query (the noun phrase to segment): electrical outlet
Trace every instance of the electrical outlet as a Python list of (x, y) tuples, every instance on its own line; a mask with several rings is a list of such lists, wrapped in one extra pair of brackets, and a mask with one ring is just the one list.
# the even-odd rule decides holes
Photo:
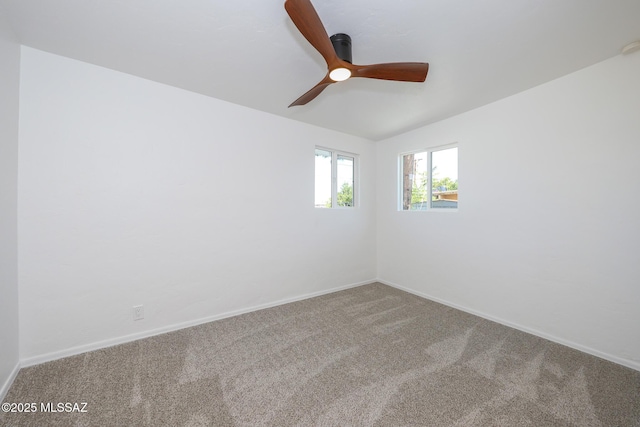
[(139, 305), (137, 306), (133, 306), (133, 320), (135, 321), (144, 319), (144, 310), (143, 305)]

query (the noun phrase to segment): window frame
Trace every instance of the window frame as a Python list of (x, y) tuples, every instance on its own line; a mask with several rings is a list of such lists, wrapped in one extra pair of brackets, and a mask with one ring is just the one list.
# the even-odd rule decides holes
[[(397, 210), (403, 212), (457, 212), (459, 209), (459, 198), (456, 208), (433, 207), (433, 192), (432, 185), (433, 179), (432, 172), (433, 162), (432, 155), (435, 152), (456, 148), (458, 149), (457, 162), (459, 168), (459, 158), (460, 146), (458, 142), (412, 150), (399, 153), (397, 160), (398, 170), (397, 181)], [(427, 170), (429, 173), (427, 186), (428, 192), (427, 199), (428, 203), (426, 209), (413, 209), (404, 210), (403, 205), (404, 179), (404, 156), (427, 152)], [(458, 198), (460, 193), (458, 188)]]
[[(315, 192), (316, 184), (314, 175), (314, 208), (319, 209), (341, 209), (346, 210), (358, 208), (360, 203), (359, 178), (359, 154), (335, 149), (324, 146), (314, 146), (314, 160), (317, 150), (325, 151), (331, 153), (331, 207), (321, 206), (315, 205)], [(353, 186), (352, 184), (353, 195), (352, 206), (338, 206), (337, 200), (339, 191), (337, 182), (338, 170), (338, 166), (337, 161), (339, 156), (351, 158), (353, 159)], [(315, 172), (315, 163), (314, 165), (314, 174)]]

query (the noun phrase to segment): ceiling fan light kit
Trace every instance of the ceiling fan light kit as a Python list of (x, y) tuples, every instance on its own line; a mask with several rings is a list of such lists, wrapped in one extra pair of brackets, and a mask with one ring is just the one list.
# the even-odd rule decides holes
[(349, 69), (345, 68), (337, 68), (330, 71), (329, 74), (330, 79), (336, 82), (344, 81), (351, 77), (351, 72)]
[(324, 58), (328, 69), (327, 73), (323, 79), (310, 90), (304, 94), (289, 106), (305, 105), (319, 95), (325, 88), (331, 84), (349, 79), (351, 77), (359, 77), (408, 82), (425, 82), (430, 64), (417, 62), (371, 64), (373, 65), (356, 65), (352, 63), (351, 37), (346, 34), (339, 33), (329, 37), (315, 9), (309, 0), (285, 0), (284, 6), (291, 19), (301, 33), (307, 40)]

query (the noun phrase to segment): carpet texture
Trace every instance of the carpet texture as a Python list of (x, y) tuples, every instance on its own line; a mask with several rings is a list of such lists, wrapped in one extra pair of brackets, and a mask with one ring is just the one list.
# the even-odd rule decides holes
[[(22, 369), (3, 402), (37, 403), (37, 413), (0, 413), (1, 426), (465, 426), (640, 426), (640, 373), (578, 351), (377, 283), (276, 307)], [(87, 403), (86, 412), (41, 412), (40, 403)]]

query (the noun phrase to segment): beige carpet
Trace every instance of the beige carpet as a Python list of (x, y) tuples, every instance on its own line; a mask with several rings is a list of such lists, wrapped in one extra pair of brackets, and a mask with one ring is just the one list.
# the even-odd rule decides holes
[[(621, 366), (415, 296), (381, 284), (372, 284), (55, 361), (21, 370), (4, 402), (37, 403), (37, 413), (0, 413), (0, 426), (400, 426), (640, 426), (640, 373)], [(40, 403), (87, 403), (85, 412), (41, 412)]]

